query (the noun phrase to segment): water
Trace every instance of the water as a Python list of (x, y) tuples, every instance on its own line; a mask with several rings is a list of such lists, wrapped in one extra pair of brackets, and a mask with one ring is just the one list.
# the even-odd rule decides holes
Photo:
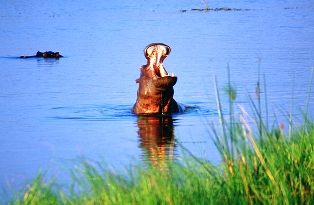
[[(310, 1), (219, 1), (209, 2), (211, 7), (227, 7), (243, 9), (239, 11), (191, 11), (192, 8), (205, 7), (198, 1), (156, 1), (152, 2), (140, 1), (107, 2), (101, 1), (58, 1), (51, 2), (29, 1), (2, 2), (0, 10), (0, 90), (0, 165), (0, 184), (2, 188), (19, 185), (35, 176), (39, 168), (49, 168), (59, 174), (65, 172), (74, 165), (73, 159), (82, 155), (94, 161), (103, 156), (112, 167), (120, 168), (144, 159), (146, 155), (154, 153), (150, 139), (165, 150), (164, 156), (180, 156), (180, 149), (174, 140), (180, 140), (183, 145), (198, 156), (207, 157), (210, 161), (219, 162), (218, 154), (208, 134), (208, 122), (217, 121), (213, 75), (217, 75), (225, 113), (228, 113), (228, 98), (222, 93), (227, 83), (227, 66), (229, 62), (232, 84), (236, 87), (238, 94), (236, 103), (244, 106), (249, 110), (247, 94), (254, 96), (256, 83), (258, 79), (258, 67), (260, 62), (260, 73), (266, 76), (270, 121), (287, 122), (278, 108), (289, 112), (293, 97), (293, 112), (296, 118), (300, 118), (299, 107), (305, 109), (308, 91), (311, 68), (314, 64), (314, 37), (314, 4)], [(134, 115), (130, 111), (136, 99), (137, 84), (135, 82), (139, 75), (139, 67), (146, 62), (142, 52), (145, 46), (153, 42), (161, 42), (170, 45), (172, 52), (164, 63), (169, 74), (173, 72), (179, 77), (175, 89), (175, 100), (191, 107), (187, 113), (175, 115), (164, 124), (156, 119), (141, 119)], [(52, 59), (18, 59), (19, 55), (33, 55), (38, 51), (58, 51), (65, 57), (58, 60)], [(309, 114), (313, 117), (314, 103), (314, 94), (312, 90), (309, 102)], [(148, 128), (150, 132), (141, 132)], [(174, 133), (166, 133), (173, 129)], [(188, 11), (180, 12), (183, 8)]]

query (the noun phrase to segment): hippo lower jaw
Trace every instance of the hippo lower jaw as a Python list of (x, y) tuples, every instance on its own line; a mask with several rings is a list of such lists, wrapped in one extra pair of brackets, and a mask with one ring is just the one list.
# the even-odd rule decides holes
[(172, 87), (176, 84), (177, 80), (177, 77), (173, 76), (165, 76), (163, 77), (159, 77), (155, 79), (153, 79), (153, 83), (156, 88), (157, 92), (161, 92), (162, 95), (162, 92), (167, 90), (168, 89)]

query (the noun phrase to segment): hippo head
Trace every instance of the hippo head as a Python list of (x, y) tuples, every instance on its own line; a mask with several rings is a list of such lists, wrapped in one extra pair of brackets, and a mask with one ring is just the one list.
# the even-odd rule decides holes
[(175, 77), (173, 73), (171, 77), (164, 67), (163, 64), (164, 59), (171, 53), (171, 49), (168, 45), (161, 43), (152, 43), (147, 46), (144, 50), (144, 55), (147, 60), (147, 64), (142, 66), (140, 69), (141, 70), (141, 74), (140, 78), (135, 81), (140, 84), (139, 85), (137, 100), (132, 111), (137, 114), (156, 113), (165, 113), (175, 112), (179, 109), (175, 108), (177, 105), (173, 98), (174, 91), (173, 88), (177, 81), (177, 77)]

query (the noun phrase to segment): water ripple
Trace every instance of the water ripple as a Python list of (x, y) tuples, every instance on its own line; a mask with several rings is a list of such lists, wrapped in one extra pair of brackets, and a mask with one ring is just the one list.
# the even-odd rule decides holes
[(135, 115), (131, 113), (131, 110), (132, 106), (126, 105), (73, 105), (75, 106), (71, 106), (55, 107), (50, 109), (54, 111), (54, 116), (48, 118), (59, 120), (70, 120), (91, 121), (110, 121), (121, 120), (121, 118), (129, 118), (134, 116)]

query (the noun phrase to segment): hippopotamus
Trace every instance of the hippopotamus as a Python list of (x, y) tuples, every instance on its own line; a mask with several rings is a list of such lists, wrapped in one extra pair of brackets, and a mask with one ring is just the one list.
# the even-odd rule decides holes
[(140, 67), (140, 78), (136, 79), (136, 83), (139, 83), (137, 94), (137, 99), (135, 104), (133, 107), (132, 112), (136, 114), (160, 114), (177, 113), (183, 111), (178, 104), (173, 98), (174, 92), (173, 86), (177, 83), (177, 77), (173, 74), (170, 76), (163, 65), (163, 60), (171, 53), (171, 49), (168, 45), (161, 43), (152, 43), (147, 46), (144, 50), (144, 55), (147, 60), (147, 64)]
[(36, 58), (40, 57), (47, 58), (54, 58), (59, 59), (57, 58), (64, 57), (58, 53), (60, 52), (54, 52), (50, 51), (42, 52), (39, 51), (35, 54), (37, 55), (29, 56), (20, 56), (20, 58)]

